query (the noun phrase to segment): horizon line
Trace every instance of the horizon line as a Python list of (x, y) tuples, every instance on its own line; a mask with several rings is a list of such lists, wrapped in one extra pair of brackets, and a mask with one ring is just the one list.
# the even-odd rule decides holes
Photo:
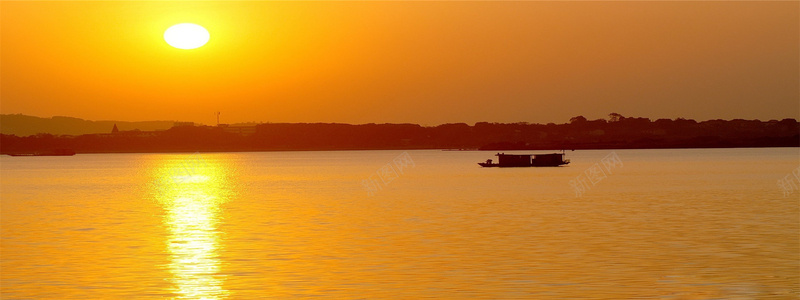
[[(328, 124), (361, 125), (378, 124), (407, 124), (418, 125), (424, 127), (433, 127), (451, 124), (464, 124), (471, 125), (467, 122), (453, 122), (439, 123), (435, 125), (424, 123), (402, 122), (376, 122), (358, 123), (336, 122), (326, 122), (322, 121), (310, 122), (283, 122), (261, 121), (252, 121), (228, 123), (210, 124), (200, 122), (172, 120), (147, 120), (139, 121), (117, 120), (108, 119), (104, 120), (94, 120), (77, 117), (61, 115), (53, 115), (49, 117), (45, 117), (20, 113), (0, 113), (0, 116), (22, 116), (33, 117), (43, 119), (51, 119), (59, 117), (77, 119), (84, 121), (95, 122), (118, 122), (133, 123), (156, 122), (189, 123), (196, 125), (212, 126), (223, 125), (248, 124)], [(732, 121), (737, 120), (767, 122), (772, 121), (780, 121), (788, 119), (800, 121), (800, 117), (764, 120), (758, 119), (748, 119), (740, 118), (726, 119), (718, 118), (714, 119), (700, 120), (683, 117), (654, 119), (649, 117), (637, 116), (620, 116), (626, 118), (644, 118), (648, 119), (652, 122), (663, 119), (670, 120), (677, 120), (681, 119), (688, 120), (693, 120), (699, 123), (709, 121), (723, 120), (724, 121)], [(502, 124), (527, 124), (531, 125), (566, 124), (570, 124), (572, 120), (567, 120), (563, 123), (548, 122), (546, 123), (540, 123), (528, 121), (505, 122), (491, 121), (480, 121), (470, 124), (473, 126), (479, 123)], [(590, 119), (586, 118), (587, 121), (599, 121), (597, 120), (609, 121), (605, 118)], [(577, 115), (569, 119), (584, 116), (582, 115)], [(608, 115), (615, 114), (610, 112)]]

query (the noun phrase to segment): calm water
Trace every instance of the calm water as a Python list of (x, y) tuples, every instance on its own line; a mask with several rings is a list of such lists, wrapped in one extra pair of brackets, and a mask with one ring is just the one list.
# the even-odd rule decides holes
[[(785, 195), (776, 182), (800, 166), (800, 151), (796, 148), (771, 149), (609, 150), (567, 152), (573, 164), (558, 168), (481, 169), (475, 163), (493, 157), (491, 152), (423, 151), (375, 151), (167, 154), (80, 154), (73, 157), (0, 157), (0, 292), (1, 299), (138, 299), (161, 298), (192, 299), (320, 298), (353, 299), (477, 298), (482, 299), (793, 299), (800, 297), (800, 190)], [(600, 170), (580, 195), (569, 183), (588, 170)], [(601, 163), (611, 153), (620, 157), (613, 166)], [(369, 177), (378, 183), (370, 193), (363, 184)]]

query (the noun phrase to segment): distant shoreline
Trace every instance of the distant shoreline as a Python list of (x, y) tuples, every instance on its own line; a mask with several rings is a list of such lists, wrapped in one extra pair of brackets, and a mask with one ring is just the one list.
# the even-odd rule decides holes
[(680, 118), (673, 120), (666, 119), (628, 118), (612, 113), (610, 120), (588, 120), (580, 116), (572, 118), (569, 123), (560, 124), (500, 123), (479, 122), (473, 125), (458, 123), (427, 127), (415, 124), (365, 124), (357, 125), (333, 123), (281, 123), (197, 126), (192, 123), (175, 123), (170, 129), (149, 131), (108, 129), (108, 133), (75, 135), (38, 134), (29, 136), (0, 134), (0, 154), (14, 154), (53, 151), (57, 149), (68, 149), (77, 153), (157, 153), (214, 152), (297, 151), (407, 150), (418, 149), (449, 150), (460, 149), (473, 149), (489, 151), (541, 151), (545, 150), (658, 149), (800, 147), (800, 123), (794, 119), (764, 121), (754, 120), (713, 120), (699, 122)]
[[(570, 149), (476, 149), (462, 150), (454, 149), (424, 148), (409, 148), (375, 149), (307, 149), (285, 150), (238, 150), (216, 151), (205, 151), (201, 150), (193, 151), (156, 151), (134, 152), (119, 151), (99, 152), (79, 152), (75, 154), (176, 154), (201, 153), (243, 153), (266, 152), (318, 152), (373, 151), (392, 151), (423, 150), (442, 151), (465, 152), (484, 152), (507, 151), (557, 151), (600, 150), (680, 150), (703, 149), (752, 149), (775, 148), (798, 148), (800, 151), (800, 146), (756, 146), (754, 147), (690, 147), (668, 148), (592, 148)], [(6, 156), (19, 153), (8, 153), (2, 152), (0, 155)]]

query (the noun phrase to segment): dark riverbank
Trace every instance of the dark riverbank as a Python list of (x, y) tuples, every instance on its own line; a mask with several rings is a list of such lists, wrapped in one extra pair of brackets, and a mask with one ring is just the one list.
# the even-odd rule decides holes
[(753, 120), (713, 120), (700, 122), (682, 119), (661, 119), (654, 121), (644, 118), (629, 118), (614, 116), (609, 120), (587, 120), (579, 116), (564, 124), (494, 123), (483, 122), (472, 125), (460, 123), (426, 127), (414, 124), (364, 124), (360, 125), (317, 123), (275, 123), (244, 126), (178, 126), (164, 131), (121, 131), (107, 134), (63, 135), (40, 134), (24, 137), (3, 134), (0, 138), (0, 154), (49, 151), (56, 149), (71, 149), (79, 153), (156, 152), (187, 152), (334, 150), (433, 149), (528, 150), (561, 149), (640, 149), (695, 148), (776, 147), (800, 147), (800, 124), (794, 119), (765, 121)]

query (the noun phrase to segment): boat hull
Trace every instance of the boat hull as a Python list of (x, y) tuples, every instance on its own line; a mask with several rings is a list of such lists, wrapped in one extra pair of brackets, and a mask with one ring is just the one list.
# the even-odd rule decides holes
[(72, 156), (76, 154), (74, 151), (67, 149), (58, 149), (53, 151), (47, 152), (22, 153), (7, 154), (10, 156), (22, 157), (27, 156)]
[(557, 167), (569, 164), (569, 162), (565, 162), (560, 164), (538, 165), (520, 165), (502, 166), (498, 164), (477, 163), (482, 167), (502, 167), (506, 168), (517, 167)]
[(24, 153), (22, 154), (7, 154), (10, 156), (20, 157), (31, 156), (73, 156), (76, 154), (49, 154), (29, 153)]

